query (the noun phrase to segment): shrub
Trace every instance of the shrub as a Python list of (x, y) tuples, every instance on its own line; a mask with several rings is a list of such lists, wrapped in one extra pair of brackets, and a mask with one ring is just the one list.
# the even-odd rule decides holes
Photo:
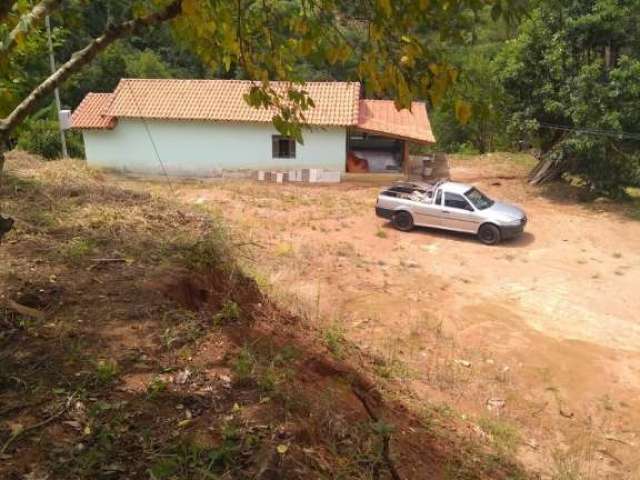
[[(33, 120), (26, 123), (24, 128), (20, 132), (18, 137), (17, 146), (21, 149), (31, 153), (39, 155), (47, 159), (61, 158), (61, 141), (57, 121), (45, 119)], [(68, 131), (65, 133), (67, 141), (67, 147), (69, 156), (76, 158), (84, 158), (84, 149), (80, 132)]]
[(118, 366), (116, 362), (112, 360), (100, 360), (95, 363), (95, 378), (98, 383), (104, 385), (111, 383), (115, 380), (118, 375), (119, 370)]
[(230, 300), (226, 300), (219, 311), (213, 316), (213, 320), (214, 324), (219, 325), (228, 322), (232, 322), (240, 319), (241, 314), (241, 310), (238, 304)]

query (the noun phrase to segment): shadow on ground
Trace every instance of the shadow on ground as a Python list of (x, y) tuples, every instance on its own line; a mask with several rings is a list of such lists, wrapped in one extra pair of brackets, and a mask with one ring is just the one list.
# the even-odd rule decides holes
[(102, 176), (73, 161), (43, 163), (31, 156), (9, 156), (9, 176), (1, 187), (5, 210), (17, 218), (16, 227), (0, 249), (0, 276), (5, 305), (0, 311), (0, 477), (9, 479), (36, 478), (211, 478), (221, 474), (228, 478), (527, 478), (524, 472), (509, 460), (458, 431), (459, 425), (452, 419), (431, 420), (380, 393), (396, 387), (370, 374), (371, 364), (352, 345), (345, 345), (343, 358), (333, 357), (314, 330), (303, 320), (280, 310), (236, 267), (234, 243), (217, 219), (149, 194), (109, 186)]

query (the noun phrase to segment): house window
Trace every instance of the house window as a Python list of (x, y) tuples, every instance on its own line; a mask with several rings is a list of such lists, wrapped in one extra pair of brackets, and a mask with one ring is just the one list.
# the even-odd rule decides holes
[(285, 136), (274, 135), (272, 138), (272, 154), (273, 158), (296, 158), (296, 144), (295, 140)]

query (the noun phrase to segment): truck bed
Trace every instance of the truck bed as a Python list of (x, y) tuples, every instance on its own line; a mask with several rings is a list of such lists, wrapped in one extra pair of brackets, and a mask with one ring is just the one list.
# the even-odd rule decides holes
[(434, 197), (434, 193), (437, 189), (440, 183), (440, 182), (431, 183), (425, 182), (396, 182), (391, 186), (380, 192), (380, 195), (389, 197), (400, 198), (427, 203), (432, 203)]

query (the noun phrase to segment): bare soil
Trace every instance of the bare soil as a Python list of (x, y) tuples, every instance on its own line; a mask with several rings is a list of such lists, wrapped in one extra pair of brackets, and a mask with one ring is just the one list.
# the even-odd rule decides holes
[[(512, 458), (513, 428), (487, 418), (480, 426), (439, 403), (428, 403), (410, 393), (424, 383), (401, 363), (404, 346), (394, 355), (371, 354), (346, 339), (345, 334), (370, 347), (383, 338), (377, 333), (367, 340), (348, 312), (351, 292), (338, 289), (348, 284), (332, 266), (334, 239), (316, 234), (313, 225), (333, 221), (332, 209), (361, 214), (347, 199), (359, 199), (344, 185), (335, 190), (301, 189), (310, 197), (327, 203), (317, 209), (310, 203), (307, 213), (330, 216), (308, 223), (317, 243), (301, 261), (291, 213), (302, 213), (299, 196), (283, 197), (285, 190), (249, 184), (176, 184), (179, 199), (166, 185), (107, 176), (73, 160), (50, 163), (16, 151), (8, 157), (7, 174), (1, 186), (2, 211), (16, 218), (15, 227), (0, 247), (0, 478), (37, 480), (70, 479), (199, 479), (212, 478), (301, 479), (322, 478), (387, 479), (394, 478), (525, 479), (530, 477)], [(340, 238), (345, 271), (357, 272), (350, 237)], [(219, 208), (237, 226), (228, 230), (214, 211)], [(264, 215), (280, 216), (269, 231), (257, 227), (271, 223)], [(333, 306), (345, 305), (341, 317), (330, 317)], [(200, 201), (200, 194), (220, 196), (220, 202)], [(290, 212), (279, 212), (276, 206), (291, 203)], [(314, 301), (303, 303), (305, 287)], [(359, 308), (376, 311), (372, 304), (363, 302)], [(360, 199), (367, 208), (371, 199)]]
[[(527, 211), (530, 221), (524, 236), (494, 247), (483, 246), (473, 237), (425, 229), (399, 233), (373, 214), (378, 185), (368, 176), (364, 182), (353, 180), (334, 186), (260, 184), (256, 182), (195, 182), (178, 184), (175, 196), (198, 209), (219, 211), (251, 248), (244, 265), (275, 299), (316, 325), (331, 346), (344, 336), (378, 360), (377, 374), (405, 388), (404, 400), (425, 412), (450, 410), (451, 417), (467, 419), (495, 447), (514, 451), (519, 458), (545, 478), (640, 478), (640, 221), (630, 205), (601, 202), (581, 203), (579, 193), (564, 184), (539, 189), (526, 185), (526, 174), (531, 160), (521, 156), (490, 155), (453, 158), (452, 178), (475, 184), (492, 197), (517, 203)], [(117, 178), (126, 185), (158, 191), (167, 188), (160, 184)]]

